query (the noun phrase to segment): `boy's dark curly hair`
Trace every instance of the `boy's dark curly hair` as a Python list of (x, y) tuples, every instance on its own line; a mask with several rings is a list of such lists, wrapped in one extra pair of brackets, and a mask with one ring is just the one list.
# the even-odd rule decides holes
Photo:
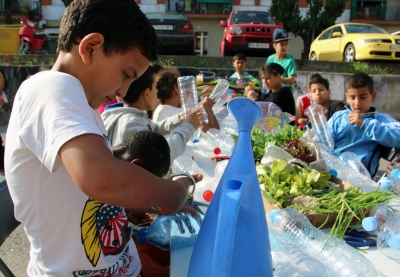
[(158, 93), (157, 91), (157, 96), (161, 103), (161, 104), (165, 103), (165, 100), (169, 99), (171, 96), (175, 85), (177, 85), (177, 79), (178, 77), (174, 70), (164, 69), (159, 73), (157, 83), (157, 87)]
[(157, 176), (162, 177), (166, 175), (169, 169), (170, 165), (170, 150), (169, 146), (165, 137), (158, 133), (150, 130), (143, 130), (133, 134), (128, 140), (122, 144), (126, 153), (132, 155), (134, 155), (141, 159), (143, 163), (143, 168), (148, 171)]
[(123, 98), (124, 102), (130, 104), (137, 102), (141, 95), (144, 90), (148, 88), (148, 89), (152, 89), (153, 82), (155, 77), (155, 73), (153, 68), (154, 67), (150, 66), (148, 68), (139, 78), (132, 82), (126, 94)]
[(312, 75), (309, 81), (309, 86), (311, 87), (312, 84), (320, 84), (324, 85), (327, 90), (329, 90), (329, 81), (321, 76), (320, 74), (316, 73)]
[(350, 89), (352, 88), (356, 89), (366, 87), (370, 93), (373, 93), (374, 89), (374, 86), (372, 78), (367, 74), (361, 72), (357, 72), (352, 75), (347, 82), (346, 87), (346, 89)]
[(104, 37), (104, 52), (106, 56), (113, 52), (124, 54), (136, 47), (140, 49), (142, 54), (151, 61), (155, 61), (158, 59), (157, 42), (157, 37), (154, 29), (147, 18), (140, 9), (135, 0), (74, 0), (68, 6), (65, 11), (60, 24), (60, 28), (57, 45), (57, 52), (62, 51), (70, 52), (72, 44), (76, 44), (87, 35), (93, 33), (101, 33)]
[(276, 63), (267, 63), (269, 64), (265, 64), (261, 69), (261, 73), (265, 73), (263, 74), (265, 75), (270, 75), (268, 74), (279, 75), (277, 74), (283, 75), (284, 71), (284, 68), (280, 65)]

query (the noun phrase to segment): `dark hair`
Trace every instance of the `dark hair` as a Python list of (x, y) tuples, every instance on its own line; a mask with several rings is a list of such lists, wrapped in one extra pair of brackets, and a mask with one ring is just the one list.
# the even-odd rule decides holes
[(178, 76), (171, 70), (165, 69), (159, 73), (157, 83), (157, 91), (158, 89), (157, 96), (158, 98), (162, 104), (166, 101), (165, 100), (170, 98), (175, 85), (177, 84), (177, 80)]
[(321, 76), (320, 74), (316, 73), (311, 76), (309, 82), (309, 84), (310, 88), (312, 84), (320, 84), (324, 85), (327, 90), (329, 90), (329, 81)]
[(374, 90), (374, 86), (372, 78), (367, 74), (361, 72), (357, 72), (352, 75), (347, 82), (346, 87), (348, 89), (352, 88), (356, 89), (366, 87), (371, 94)]
[(246, 62), (247, 60), (246, 55), (242, 53), (237, 53), (233, 58), (233, 62), (237, 60), (244, 60)]
[(171, 161), (170, 160), (170, 149), (167, 141), (164, 136), (156, 132), (149, 130), (142, 130), (137, 132), (136, 132), (125, 142), (123, 144), (124, 149), (127, 154), (134, 155), (141, 159), (143, 163), (143, 168), (148, 171), (160, 177), (166, 175), (169, 169)]
[(200, 71), (196, 69), (192, 68), (177, 68), (179, 72), (180, 76), (192, 76), (196, 77), (199, 73), (200, 75)]
[(157, 37), (154, 29), (135, 1), (131, 0), (74, 0), (67, 7), (61, 20), (58, 38), (57, 52), (62, 50), (70, 52), (72, 44), (79, 44), (79, 41), (91, 33), (101, 33), (104, 37), (104, 46), (103, 51), (107, 56), (113, 52), (123, 54), (136, 47), (140, 49), (142, 54), (151, 61), (155, 61), (158, 57), (157, 42)]
[(267, 63), (269, 64), (265, 64), (261, 69), (261, 73), (262, 71), (266, 76), (267, 72), (269, 74), (279, 75), (277, 74), (283, 75), (284, 72), (284, 68), (280, 65), (276, 63)]
[(154, 68), (154, 73), (157, 74), (164, 68), (163, 66), (157, 63), (153, 64), (152, 63), (153, 70)]
[(139, 78), (132, 82), (128, 89), (126, 94), (123, 98), (124, 102), (129, 104), (137, 102), (140, 97), (142, 93), (146, 88), (151, 89), (152, 87), (155, 76), (155, 74), (152, 66), (149, 66), (148, 68)]

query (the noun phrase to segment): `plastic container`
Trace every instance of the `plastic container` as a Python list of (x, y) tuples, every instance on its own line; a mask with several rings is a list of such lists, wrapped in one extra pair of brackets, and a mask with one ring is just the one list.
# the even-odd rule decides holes
[(269, 234), (271, 246), (271, 254), (275, 277), (285, 277), (306, 276), (308, 277), (335, 276), (335, 274), (329, 271), (325, 265), (307, 253), (301, 248), (287, 239), (274, 228), (269, 228)]
[(269, 134), (275, 134), (279, 129), (283, 127), (283, 114), (281, 108), (274, 103), (270, 102), (260, 102), (262, 101), (256, 103), (260, 105), (260, 106), (262, 110), (262, 114), (261, 118), (257, 121), (258, 128), (264, 131)]
[(398, 215), (388, 220), (381, 226), (380, 231), (377, 237), (377, 247), (382, 254), (396, 262), (400, 264), (400, 216)]
[(380, 230), (381, 226), (389, 219), (400, 215), (400, 199), (392, 199), (392, 200), (380, 203), (375, 206), (370, 210), (369, 217), (367, 217), (362, 220), (362, 225), (365, 230), (368, 231)]
[(357, 155), (352, 152), (347, 151), (340, 154), (339, 159), (346, 165), (360, 173), (371, 179), (371, 177), (369, 171), (365, 168), (364, 164), (360, 161)]
[(226, 93), (229, 88), (229, 81), (225, 79), (220, 79), (217, 84), (214, 88), (214, 89), (211, 93), (209, 97), (214, 99), (216, 102), (221, 96)]
[[(193, 246), (197, 238), (198, 233), (201, 225), (202, 219), (192, 217), (188, 212), (182, 212), (167, 216), (161, 216), (156, 219), (149, 227), (143, 228), (136, 232), (137, 240), (139, 244), (143, 244), (148, 243), (161, 249), (167, 251), (172, 250), (178, 248), (189, 246)], [(191, 234), (188, 236), (175, 236), (174, 248), (171, 250), (171, 232), (174, 233), (177, 231), (171, 230), (171, 221), (177, 222), (174, 228), (176, 228), (180, 234)]]
[(268, 230), (262, 198), (252, 153), (250, 132), (261, 115), (261, 108), (253, 101), (246, 98), (234, 98), (228, 104), (228, 110), (238, 120), (239, 132), (239, 137), (232, 156), (221, 179), (204, 219), (201, 229), (192, 254), (188, 273), (188, 277), (199, 276), (237, 277), (250, 276), (273, 276)]
[(312, 225), (306, 216), (300, 212), (294, 209), (284, 209), (280, 210), (272, 210), (269, 215), (271, 222), (282, 230), (286, 237), (306, 251), (308, 253), (326, 265), (331, 271), (335, 272), (341, 276), (377, 276), (378, 274), (373, 265), (361, 254), (355, 249), (348, 245), (342, 240), (324, 233)]
[(286, 125), (296, 121), (296, 116), (286, 112), (281, 113), (283, 114), (283, 125)]
[[(183, 109), (183, 112), (185, 116), (186, 117), (191, 114), (194, 110), (200, 108), (198, 100), (198, 97), (196, 84), (196, 80), (194, 76), (185, 76), (177, 78), (178, 88), (180, 93), (181, 105)], [(192, 140), (193, 142), (197, 142), (201, 134), (201, 127), (198, 132), (197, 130), (194, 135)]]
[(178, 174), (181, 173), (187, 173), (191, 174), (191, 175), (200, 173), (203, 175), (203, 179), (210, 178), (211, 178), (203, 169), (199, 168), (197, 164), (191, 157), (182, 155), (176, 158), (171, 165), (172, 173)]
[(223, 160), (219, 162), (218, 163), (216, 167), (215, 166), (214, 175), (214, 179), (218, 182), (219, 182), (229, 162), (229, 160)]
[(224, 154), (230, 156), (234, 147), (234, 142), (232, 137), (228, 135), (223, 131), (214, 128), (210, 128), (203, 136), (204, 141), (210, 146), (212, 147), (214, 155), (215, 154)]
[(334, 142), (332, 137), (328, 129), (327, 128), (327, 122), (324, 111), (323, 107), (318, 104), (313, 103), (315, 104), (310, 105), (305, 111), (305, 115), (310, 119), (312, 126), (313, 129), (315, 129), (315, 133), (317, 136), (316, 141), (324, 144), (331, 150), (335, 149), (334, 148)]

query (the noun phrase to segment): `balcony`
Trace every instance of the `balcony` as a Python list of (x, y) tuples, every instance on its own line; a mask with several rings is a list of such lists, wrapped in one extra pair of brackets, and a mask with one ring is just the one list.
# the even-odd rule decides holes
[(0, 21), (4, 21), (8, 24), (15, 23), (20, 23), (20, 20), (27, 18), (28, 14), (36, 21), (42, 20), (41, 0), (33, 0), (29, 2), (31, 3), (25, 2), (24, 4), (20, 4), (18, 1), (10, 0), (0, 0)]
[(391, 6), (387, 7), (373, 6), (357, 6), (356, 9), (351, 11), (351, 19), (356, 19), (377, 20), (400, 20), (400, 6)]
[(167, 12), (175, 12), (188, 14), (220, 14), (218, 15), (224, 14), (228, 15), (231, 11), (232, 5), (232, 0), (197, 0), (188, 1), (170, 0), (168, 1), (166, 0), (165, 6)]

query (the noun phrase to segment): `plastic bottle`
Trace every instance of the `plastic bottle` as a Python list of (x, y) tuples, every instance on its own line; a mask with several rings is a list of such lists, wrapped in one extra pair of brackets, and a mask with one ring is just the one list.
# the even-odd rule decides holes
[(283, 124), (285, 125), (289, 124), (294, 121), (296, 121), (296, 116), (286, 112), (281, 113), (283, 114)]
[(231, 155), (233, 150), (234, 144), (233, 138), (229, 135), (228, 135), (223, 131), (214, 128), (210, 128), (204, 135), (204, 141), (213, 148), (214, 155), (215, 154), (220, 154)]
[(191, 236), (187, 236), (175, 237), (178, 241), (175, 242), (175, 247), (183, 247), (183, 245), (193, 246), (197, 238), (197, 237), (202, 221), (201, 217), (197, 218), (192, 217), (189, 213), (185, 212), (181, 212), (167, 216), (161, 216), (156, 219), (149, 227), (143, 228), (136, 232), (137, 240), (139, 244), (143, 244), (148, 243), (161, 249), (167, 251), (171, 250), (171, 221), (175, 221), (177, 223), (175, 228), (179, 228), (179, 233), (183, 234), (187, 234), (187, 231)]
[(198, 174), (199, 173), (203, 175), (203, 179), (207, 178), (211, 178), (203, 169), (199, 168), (197, 164), (191, 157), (182, 155), (176, 158), (171, 165), (172, 173), (178, 174), (181, 173), (188, 173), (192, 175), (194, 174)]
[(217, 84), (214, 88), (214, 89), (211, 93), (209, 97), (214, 99), (216, 101), (224, 94), (226, 93), (229, 88), (229, 81), (225, 79), (220, 79)]
[(381, 226), (388, 220), (396, 216), (396, 215), (400, 215), (400, 199), (391, 199), (391, 200), (377, 204), (370, 210), (369, 217), (367, 217), (362, 220), (362, 225), (365, 230), (368, 231), (380, 230)]
[(271, 248), (272, 263), (273, 263), (275, 277), (283, 277), (308, 276), (306, 277), (336, 276), (336, 274), (328, 269), (325, 265), (318, 260), (307, 253), (300, 247), (290, 241), (274, 228), (269, 228), (269, 233)]
[(282, 210), (272, 210), (269, 214), (270, 220), (293, 242), (304, 249), (308, 253), (323, 263), (333, 271), (338, 273), (341, 276), (377, 276), (377, 272), (373, 265), (361, 254), (355, 249), (348, 245), (343, 241), (337, 238), (324, 233), (313, 226), (305, 215), (294, 209), (284, 209)]
[[(394, 192), (398, 195), (400, 195), (400, 169), (396, 167), (391, 171), (389, 179), (390, 178), (392, 179)], [(400, 165), (396, 165), (399, 166), (400, 166)]]
[(317, 137), (317, 142), (319, 142), (324, 144), (331, 150), (335, 149), (334, 148), (334, 142), (332, 137), (328, 129), (327, 128), (327, 122), (324, 111), (323, 107), (318, 104), (313, 103), (315, 104), (310, 105), (306, 110), (305, 113), (310, 120), (312, 125), (312, 128), (315, 129)]
[(400, 216), (398, 215), (386, 221), (381, 227), (377, 237), (377, 247), (382, 254), (396, 262), (400, 264)]
[[(183, 109), (183, 112), (185, 116), (186, 117), (190, 115), (194, 109), (196, 109), (200, 108), (198, 100), (198, 97), (196, 84), (196, 80), (194, 76), (184, 76), (177, 79), (178, 87), (180, 93), (181, 105)], [(193, 142), (197, 142), (201, 134), (201, 127), (200, 129), (196, 131), (193, 137)]]
[(218, 182), (219, 182), (229, 162), (229, 160), (223, 160), (219, 162), (218, 163), (216, 167), (215, 166), (214, 175), (214, 179)]
[(371, 179), (370, 173), (368, 171), (365, 167), (363, 163), (359, 160), (358, 156), (352, 152), (348, 151), (340, 154), (339, 159), (343, 161), (343, 163), (360, 173)]

